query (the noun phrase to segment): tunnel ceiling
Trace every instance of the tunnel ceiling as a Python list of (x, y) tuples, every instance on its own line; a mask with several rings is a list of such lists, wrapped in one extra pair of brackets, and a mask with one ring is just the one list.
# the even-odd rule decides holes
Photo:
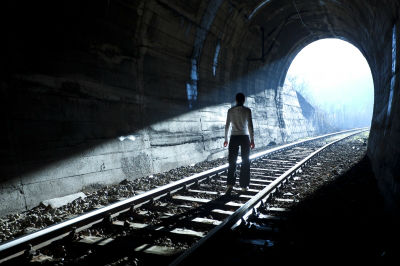
[[(266, 0), (262, 1), (236, 1), (236, 8), (243, 8), (244, 18), (248, 20), (250, 30), (246, 33), (261, 35), (261, 26), (264, 30), (264, 40), (265, 62), (280, 60), (284, 61), (277, 73), (282, 73), (277, 84), (282, 85), (285, 75), (290, 64), (299, 51), (312, 42), (324, 38), (338, 38), (349, 42), (358, 48), (366, 58), (371, 68), (375, 81), (379, 71), (375, 65), (374, 51), (385, 41), (391, 37), (391, 32), (380, 32), (380, 36), (373, 36), (374, 32), (387, 25), (382, 25), (378, 21), (385, 21), (385, 17), (396, 17), (400, 4), (396, 1), (354, 1), (310, 0), (297, 1), (291, 0)], [(242, 51), (249, 46), (249, 39), (257, 41), (257, 37), (250, 38), (241, 38), (238, 51)], [(252, 57), (261, 55), (260, 51), (252, 52)], [(259, 47), (260, 43), (253, 43), (252, 47)]]

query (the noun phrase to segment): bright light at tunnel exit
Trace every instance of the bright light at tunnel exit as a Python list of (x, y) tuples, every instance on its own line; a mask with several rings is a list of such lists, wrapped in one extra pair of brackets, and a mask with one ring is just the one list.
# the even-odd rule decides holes
[(293, 61), (286, 76), (285, 85), (290, 84), (290, 80), (295, 81), (294, 88), (300, 92), (311, 104), (332, 115), (339, 116), (343, 116), (337, 121), (335, 121), (336, 125), (342, 128), (348, 128), (360, 126), (369, 126), (371, 121), (373, 107), (374, 87), (370, 68), (365, 58), (357, 48), (348, 42), (337, 39), (324, 39), (312, 43), (299, 52)]

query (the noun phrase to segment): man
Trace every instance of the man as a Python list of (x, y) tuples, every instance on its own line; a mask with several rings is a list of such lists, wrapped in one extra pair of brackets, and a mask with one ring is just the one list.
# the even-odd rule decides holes
[(239, 92), (236, 96), (236, 106), (232, 107), (228, 111), (225, 129), (225, 138), (224, 147), (228, 146), (228, 133), (231, 123), (232, 125), (231, 135), (228, 148), (229, 152), (228, 159), (229, 163), (226, 194), (231, 194), (235, 181), (235, 176), (236, 164), (239, 147), (240, 145), (242, 162), (240, 173), (240, 181), (239, 181), (242, 191), (246, 191), (250, 181), (250, 163), (249, 159), (250, 149), (254, 149), (255, 146), (254, 141), (254, 133), (252, 119), (251, 110), (243, 105), (245, 101), (245, 95)]

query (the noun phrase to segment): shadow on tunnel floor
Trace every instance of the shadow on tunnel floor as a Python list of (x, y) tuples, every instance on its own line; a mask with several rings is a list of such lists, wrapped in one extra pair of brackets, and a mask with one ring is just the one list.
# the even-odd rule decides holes
[(223, 242), (213, 243), (206, 248), (209, 258), (214, 251), (214, 264), (225, 263), (231, 265), (270, 265), (274, 263), (281, 265), (332, 265), (393, 265), (400, 260), (400, 245), (398, 241), (400, 231), (394, 218), (385, 213), (383, 197), (379, 192), (368, 158), (364, 159), (334, 181), (322, 187), (291, 210), (281, 232), (275, 240), (276, 245), (269, 247), (257, 247), (240, 244), (240, 238), (247, 238), (245, 234), (236, 233), (225, 236)]
[(324, 186), (315, 193), (297, 205), (291, 212), (283, 236), (282, 242), (283, 248), (276, 250), (275, 255), (280, 259), (290, 262), (301, 261), (325, 264), (350, 263), (356, 265), (365, 264), (390, 265), (400, 257), (397, 253), (399, 246), (397, 242), (399, 232), (395, 220), (385, 213), (383, 197), (379, 192), (376, 180), (373, 174), (369, 160), (366, 156), (362, 161), (332, 182)]

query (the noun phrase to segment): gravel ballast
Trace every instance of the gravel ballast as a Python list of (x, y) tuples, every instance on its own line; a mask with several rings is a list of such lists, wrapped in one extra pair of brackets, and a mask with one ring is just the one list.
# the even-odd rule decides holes
[[(0, 218), (0, 243), (7, 241), (26, 234), (34, 232), (49, 226), (77, 216), (81, 214), (107, 205), (120, 200), (130, 197), (183, 178), (221, 165), (227, 162), (227, 158), (221, 158), (216, 160), (203, 162), (189, 166), (180, 167), (163, 173), (148, 176), (131, 180), (125, 180), (116, 185), (108, 186), (95, 185), (88, 187), (83, 191), (87, 197), (79, 198), (63, 206), (56, 208), (42, 204), (28, 211), (13, 214)], [(314, 187), (316, 182), (325, 182), (329, 175), (325, 175), (321, 180), (315, 180), (311, 182), (308, 188)], [(365, 142), (365, 136), (359, 137), (357, 149)], [(342, 165), (337, 167), (333, 171), (341, 172), (346, 167)], [(252, 151), (257, 153), (257, 150)]]
[[(207, 256), (215, 256), (219, 258), (216, 263), (225, 263), (231, 265), (263, 265), (267, 263), (273, 265), (397, 265), (400, 260), (398, 240), (400, 236), (400, 232), (397, 222), (385, 212), (383, 197), (380, 193), (369, 160), (366, 156), (368, 133), (345, 140), (328, 149), (318, 158), (300, 172), (277, 193), (275, 198), (294, 198), (295, 202), (270, 201), (261, 212), (270, 215), (278, 215), (268, 211), (269, 207), (287, 208), (287, 212), (277, 214), (285, 218), (279, 228), (279, 233), (263, 238), (262, 232), (251, 230), (258, 225), (248, 225), (224, 236), (223, 243), (217, 241), (215, 245), (209, 245)], [(260, 245), (243, 244), (242, 239), (256, 239), (259, 243), (265, 241), (265, 245)], [(211, 254), (217, 246), (217, 254)]]

